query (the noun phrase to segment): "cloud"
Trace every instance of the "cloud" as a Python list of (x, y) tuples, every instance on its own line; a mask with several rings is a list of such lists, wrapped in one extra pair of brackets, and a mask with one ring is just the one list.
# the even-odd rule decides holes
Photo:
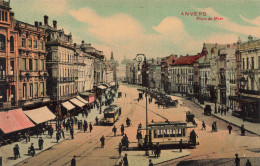
[(205, 38), (204, 41), (204, 42), (209, 43), (227, 44), (229, 44), (233, 43), (237, 41), (239, 36), (235, 34), (221, 33), (218, 33), (214, 34), (210, 36)]
[[(206, 9), (200, 8), (194, 8), (197, 10), (202, 12), (206, 12), (207, 14), (207, 16), (216, 17), (221, 17), (224, 19), (219, 21), (218, 20), (214, 21), (208, 22), (207, 23), (214, 27), (218, 27), (217, 28), (226, 30), (231, 32), (234, 33), (234, 32), (246, 35), (248, 35), (250, 34), (256, 37), (260, 37), (260, 30), (259, 32), (260, 26), (248, 26), (240, 25), (234, 22), (230, 21), (230, 19), (229, 18), (222, 15), (215, 11), (214, 9), (210, 8), (204, 8)], [(259, 17), (258, 16), (255, 20), (251, 20), (250, 22), (254, 23), (255, 25), (259, 25), (259, 23), (256, 24), (256, 23), (259, 19)], [(245, 19), (244, 19), (241, 17), (243, 20), (248, 22), (250, 21)]]
[(252, 20), (249, 20), (244, 17), (241, 15), (240, 14), (241, 19), (245, 21), (246, 22), (251, 23), (251, 24), (260, 26), (260, 16), (259, 16)]

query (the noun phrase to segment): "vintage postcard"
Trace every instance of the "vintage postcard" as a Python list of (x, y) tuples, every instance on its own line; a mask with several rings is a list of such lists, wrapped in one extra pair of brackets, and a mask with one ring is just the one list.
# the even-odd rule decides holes
[(160, 166), (260, 166), (260, 11), (260, 0), (196, 0), (192, 1), (182, 0), (0, 0), (0, 166)]

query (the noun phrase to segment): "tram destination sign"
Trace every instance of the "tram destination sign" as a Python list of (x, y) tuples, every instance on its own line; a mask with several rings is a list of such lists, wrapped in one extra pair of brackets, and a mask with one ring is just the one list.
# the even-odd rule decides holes
[(178, 124), (153, 124), (151, 125), (150, 123), (149, 127), (152, 128), (174, 128), (172, 127), (177, 128), (175, 127), (179, 128), (182, 128), (187, 126), (186, 123), (182, 123)]

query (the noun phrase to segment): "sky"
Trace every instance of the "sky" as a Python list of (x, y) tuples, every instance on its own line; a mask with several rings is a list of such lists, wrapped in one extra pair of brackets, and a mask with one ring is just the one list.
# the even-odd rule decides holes
[[(184, 55), (195, 55), (202, 50), (203, 43), (215, 43), (224, 44), (237, 42), (239, 36), (243, 42), (246, 42), (248, 35), (252, 35), (255, 39), (260, 39), (260, 0), (195, 0), (191, 1), (183, 0), (11, 0), (11, 6), (12, 10), (15, 14), (16, 19), (32, 24), (36, 21), (43, 21), (43, 16), (48, 15), (51, 26), (53, 20), (57, 20), (58, 28), (63, 29), (67, 33), (72, 33), (73, 37), (73, 42), (80, 43), (83, 39), (86, 43), (90, 43), (97, 49), (103, 51), (107, 58), (110, 58), (111, 51), (113, 51), (115, 59), (121, 62), (124, 58), (133, 59), (139, 53), (145, 54), (147, 58), (165, 57), (171, 54)], [(222, 20), (214, 20), (214, 17), (220, 18)], [(185, 16), (185, 12), (190, 14)], [(195, 12), (197, 12), (197, 16), (194, 16)]]

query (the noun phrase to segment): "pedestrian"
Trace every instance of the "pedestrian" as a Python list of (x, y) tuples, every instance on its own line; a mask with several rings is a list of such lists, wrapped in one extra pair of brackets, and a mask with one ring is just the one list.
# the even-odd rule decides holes
[(228, 114), (230, 108), (229, 107), (228, 105), (226, 110)]
[(84, 129), (83, 128), (83, 123), (81, 119), (80, 121), (80, 130)]
[(124, 166), (128, 166), (128, 160), (127, 155), (126, 153), (123, 159), (124, 165)]
[(70, 129), (71, 140), (72, 139), (74, 139), (74, 131), (72, 126)]
[(80, 130), (80, 121), (78, 121), (78, 130)]
[(221, 115), (222, 115), (224, 110), (223, 109), (223, 105), (221, 108)]
[(43, 145), (44, 141), (42, 137), (40, 137), (38, 141), (39, 149), (40, 150), (44, 149), (43, 148)]
[(151, 159), (149, 159), (149, 166), (154, 166), (154, 164), (153, 164)]
[(19, 157), (20, 157), (19, 148), (18, 144), (16, 144), (13, 149), (14, 156), (15, 160)]
[(101, 148), (104, 148), (105, 142), (105, 138), (103, 134), (101, 138), (100, 137), (101, 144)]
[(180, 152), (182, 152), (182, 139), (180, 139), (179, 144)]
[(65, 139), (65, 135), (63, 129), (60, 130), (62, 135), (63, 139)]
[(117, 128), (114, 126), (112, 129), (113, 133), (114, 131), (114, 136), (116, 136)]
[(96, 125), (98, 125), (98, 120), (99, 120), (97, 116), (96, 115), (95, 122), (96, 120)]
[(60, 132), (58, 130), (56, 133), (56, 137), (57, 143), (60, 139)]
[(66, 126), (66, 123), (64, 118), (62, 125), (63, 123), (63, 128), (67, 127)]
[(31, 143), (30, 150), (31, 155), (34, 157), (35, 155), (35, 149), (33, 145), (33, 143)]
[(142, 124), (140, 123), (139, 122), (138, 129), (141, 129), (142, 128)]
[(202, 129), (200, 130), (206, 130), (206, 126), (204, 121), (202, 121)]
[(124, 133), (124, 125), (122, 123), (121, 128), (121, 134), (123, 137)]
[(121, 157), (122, 149), (122, 145), (123, 144), (119, 143), (119, 147), (118, 149), (119, 155), (119, 159)]
[(232, 128), (231, 124), (229, 122), (229, 126), (228, 124), (227, 128), (229, 132), (229, 134), (231, 134)]
[(243, 124), (241, 127), (241, 136), (245, 136), (245, 129)]
[(76, 166), (76, 157), (75, 154), (71, 161), (71, 166)]
[(252, 166), (251, 162), (249, 160), (248, 158), (245, 166)]
[(212, 129), (211, 132), (214, 132), (215, 130), (215, 125), (213, 121), (212, 125)]
[(220, 109), (221, 110), (219, 105), (218, 109), (218, 113), (220, 113)]
[(160, 155), (160, 151), (161, 151), (159, 143), (157, 143), (154, 148), (155, 152), (155, 156), (157, 159)]
[(25, 133), (26, 143), (29, 142), (30, 142), (30, 135), (27, 133)]
[(82, 111), (82, 118), (84, 118), (84, 111), (86, 110)]
[(226, 111), (226, 106), (223, 111), (224, 111), (224, 115), (226, 115), (227, 109)]
[(50, 137), (52, 138), (54, 130), (53, 129), (51, 125), (50, 130)]
[(89, 125), (90, 133), (93, 129), (93, 125), (92, 127), (91, 121)]
[(235, 154), (236, 158), (235, 159), (235, 164), (236, 166), (240, 166), (240, 157), (239, 159), (238, 154)]

